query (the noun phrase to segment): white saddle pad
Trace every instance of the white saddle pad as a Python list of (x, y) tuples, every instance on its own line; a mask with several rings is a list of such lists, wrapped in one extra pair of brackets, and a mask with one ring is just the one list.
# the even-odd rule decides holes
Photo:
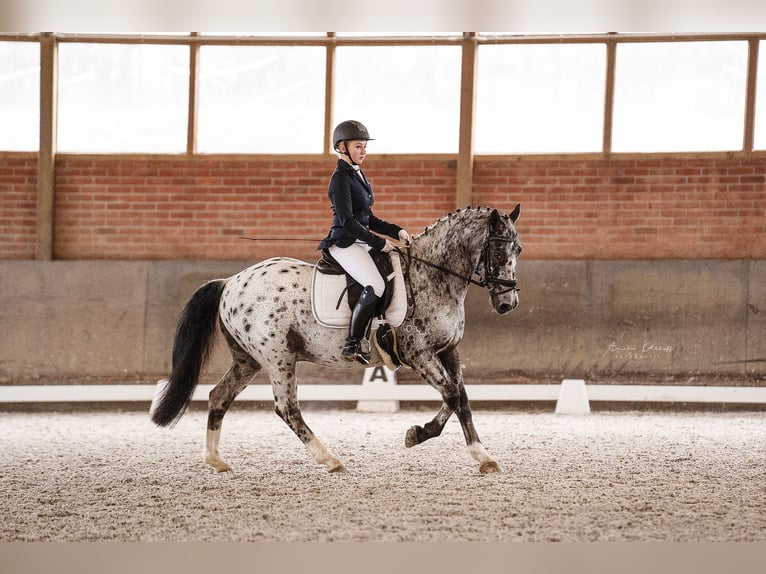
[[(323, 326), (337, 328), (348, 328), (351, 318), (351, 311), (348, 304), (347, 293), (342, 293), (346, 287), (346, 275), (328, 275), (320, 273), (315, 269), (313, 274), (312, 285), (312, 308), (315, 319)], [(394, 277), (392, 301), (385, 312), (385, 321), (397, 328), (404, 321), (407, 311), (407, 301), (406, 292), (399, 254), (394, 252), (390, 253)]]

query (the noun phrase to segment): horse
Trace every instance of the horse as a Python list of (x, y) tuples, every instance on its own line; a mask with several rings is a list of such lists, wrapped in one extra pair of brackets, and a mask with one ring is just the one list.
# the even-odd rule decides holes
[[(160, 381), (150, 409), (150, 419), (158, 426), (174, 425), (185, 412), (214, 344), (216, 324), (221, 330), (232, 357), (231, 365), (209, 394), (204, 461), (218, 473), (232, 470), (219, 453), (222, 420), (234, 400), (260, 370), (265, 370), (271, 380), (275, 412), (301, 440), (315, 461), (331, 472), (345, 472), (344, 464), (323, 445), (303, 419), (297, 397), (296, 364), (303, 360), (325, 366), (361, 366), (341, 360), (340, 352), (346, 335), (346, 330), (321, 326), (313, 315), (310, 297), (314, 264), (286, 257), (274, 257), (258, 263), (229, 278), (209, 281), (198, 288), (182, 311), (174, 339), (171, 372), (167, 381)], [(503, 316), (519, 305), (515, 265), (522, 249), (514, 224), (519, 216), (520, 204), (508, 215), (497, 210), (470, 206), (444, 216), (413, 237), (408, 247), (400, 247), (409, 300), (406, 319), (395, 329), (400, 360), (441, 393), (442, 406), (433, 419), (421, 426), (412, 426), (405, 434), (405, 446), (409, 448), (440, 435), (452, 413), (457, 413), (469, 452), (484, 475), (501, 470), (482, 444), (473, 423), (471, 409), (464, 385), (458, 346), (464, 334), (465, 319), (464, 302), (470, 283), (486, 288), (494, 311)], [(382, 363), (380, 353), (372, 348), (371, 365)]]

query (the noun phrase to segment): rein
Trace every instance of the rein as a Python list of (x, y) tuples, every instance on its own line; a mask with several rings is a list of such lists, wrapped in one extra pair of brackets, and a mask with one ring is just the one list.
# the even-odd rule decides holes
[[(466, 276), (443, 266), (411, 254), (409, 248), (405, 251), (398, 247), (393, 248), (396, 252), (405, 257), (422, 263), (445, 274), (451, 275), (476, 286), (489, 289), (493, 294), (500, 295), (512, 291), (520, 291), (515, 280), (496, 278), (490, 277), (489, 246), (492, 241), (513, 242), (513, 239), (489, 235), (489, 229), (483, 242), (481, 252), (474, 270), (470, 276)], [(263, 238), (240, 237), (238, 239), (254, 241), (282, 241), (313, 242), (318, 241), (313, 239), (293, 238)], [(505, 287), (501, 292), (496, 290), (501, 287)], [(480, 267), (484, 263), (483, 275)], [(478, 279), (473, 278), (478, 275)]]
[(413, 255), (408, 251), (405, 253), (402, 249), (398, 248), (393, 249), (405, 257), (417, 261), (446, 274), (459, 278), (469, 283), (482, 287), (486, 287), (486, 282), (482, 280), (477, 280), (473, 278), (473, 274), (469, 277), (451, 270), (451, 269), (445, 267)]
[[(406, 253), (399, 248), (395, 248), (396, 251), (405, 257), (415, 260), (441, 272), (458, 278), (469, 283), (484, 288), (488, 288), (493, 294), (500, 295), (512, 291), (520, 291), (515, 280), (504, 279), (491, 277), (489, 259), (489, 245), (493, 241), (513, 242), (513, 239), (489, 235), (489, 232), (482, 245), (482, 249), (479, 258), (473, 272), (470, 276), (463, 275), (443, 266), (413, 255), (409, 252), (409, 248)], [(505, 287), (505, 290), (497, 292), (498, 287)], [(482, 263), (484, 264), (483, 276), (480, 269)], [(478, 279), (473, 278), (478, 275)]]

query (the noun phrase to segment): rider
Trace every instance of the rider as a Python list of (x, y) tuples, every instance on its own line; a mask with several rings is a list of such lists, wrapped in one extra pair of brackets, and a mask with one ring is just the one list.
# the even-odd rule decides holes
[(401, 241), (408, 245), (411, 236), (400, 226), (379, 219), (370, 211), (374, 201), (372, 187), (360, 167), (366, 156), (367, 141), (372, 140), (366, 127), (358, 121), (348, 120), (337, 125), (333, 132), (333, 147), (339, 158), (329, 183), (328, 194), (333, 210), (332, 226), (328, 235), (319, 245), (318, 250), (327, 250), (330, 254), (353, 279), (364, 287), (352, 314), (348, 337), (342, 350), (342, 358), (347, 361), (357, 360), (363, 364), (369, 363), (369, 354), (363, 352), (360, 346), (378, 300), (384, 294), (385, 282), (369, 253), (371, 249), (390, 252), (394, 247), (390, 240), (370, 232), (375, 232)]

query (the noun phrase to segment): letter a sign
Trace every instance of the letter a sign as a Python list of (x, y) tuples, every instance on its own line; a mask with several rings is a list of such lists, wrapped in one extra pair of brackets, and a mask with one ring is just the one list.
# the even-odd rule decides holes
[[(395, 372), (382, 365), (371, 367), (366, 367), (362, 384), (363, 391), (369, 391), (373, 395), (389, 394), (384, 391), (395, 388), (396, 384), (396, 376)], [(399, 409), (399, 401), (390, 399), (358, 400), (357, 410), (367, 412), (397, 412)]]

